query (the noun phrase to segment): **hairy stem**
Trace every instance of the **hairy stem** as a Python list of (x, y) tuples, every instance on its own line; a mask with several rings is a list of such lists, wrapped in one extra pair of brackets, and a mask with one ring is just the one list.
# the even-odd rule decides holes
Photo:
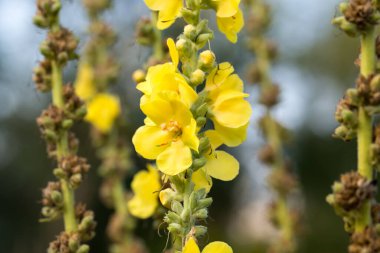
[[(358, 172), (364, 177), (370, 180), (373, 180), (373, 171), (371, 162), (372, 160), (371, 148), (372, 138), (372, 119), (363, 106), (359, 106), (359, 123), (357, 132), (358, 142)], [(360, 72), (362, 76), (367, 77), (375, 72), (376, 61), (375, 54), (375, 32), (374, 28), (370, 28), (366, 33), (361, 36), (361, 67)], [(355, 226), (355, 231), (362, 231), (371, 224), (371, 210), (369, 201), (367, 201), (359, 211), (359, 214)]]
[[(60, 179), (61, 184), (64, 203), (63, 210), (64, 223), (66, 232), (74, 232), (77, 228), (77, 224), (75, 214), (75, 202), (73, 189), (71, 188), (67, 179)], [(63, 97), (63, 92), (62, 69), (56, 61), (52, 61), (52, 88), (53, 104), (59, 108), (63, 108), (64, 104)], [(58, 162), (61, 158), (69, 153), (68, 148), (68, 139), (67, 132), (62, 132), (57, 144), (57, 160)]]

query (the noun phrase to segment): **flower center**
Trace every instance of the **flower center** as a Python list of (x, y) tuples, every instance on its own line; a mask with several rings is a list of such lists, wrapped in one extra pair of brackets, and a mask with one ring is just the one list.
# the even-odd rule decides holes
[(170, 120), (170, 121), (161, 125), (162, 130), (170, 132), (173, 136), (174, 138), (178, 137), (182, 135), (182, 130), (177, 121)]

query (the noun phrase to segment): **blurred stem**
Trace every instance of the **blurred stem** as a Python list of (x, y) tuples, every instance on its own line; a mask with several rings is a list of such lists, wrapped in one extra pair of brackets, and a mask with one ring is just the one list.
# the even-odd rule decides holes
[[(359, 107), (359, 121), (357, 137), (358, 137), (358, 173), (369, 180), (373, 180), (372, 157), (371, 151), (372, 135), (372, 118), (366, 111), (363, 105)], [(375, 30), (373, 27), (361, 36), (361, 65), (360, 74), (366, 78), (375, 72), (376, 61), (375, 54), (375, 42), (376, 38), (375, 34)], [(362, 231), (371, 224), (371, 206), (368, 200), (359, 211), (359, 214), (355, 224), (355, 230), (359, 232)]]
[(153, 48), (153, 56), (158, 60), (162, 60), (164, 56), (163, 48), (162, 43), (162, 36), (161, 32), (156, 26), (156, 25), (158, 18), (158, 12), (154, 11), (156, 12), (152, 12), (152, 18), (154, 33), (154, 39), (155, 37)]
[[(75, 204), (73, 188), (72, 190), (67, 179), (60, 179), (64, 203), (63, 210), (64, 223), (66, 232), (74, 232), (77, 228), (77, 224), (75, 214), (75, 209), (74, 202)], [(63, 92), (62, 69), (56, 61), (52, 61), (52, 97), (54, 105), (61, 109), (64, 107)], [(68, 136), (66, 131), (60, 133), (61, 134), (59, 139), (57, 143), (57, 162), (69, 153), (68, 146)]]

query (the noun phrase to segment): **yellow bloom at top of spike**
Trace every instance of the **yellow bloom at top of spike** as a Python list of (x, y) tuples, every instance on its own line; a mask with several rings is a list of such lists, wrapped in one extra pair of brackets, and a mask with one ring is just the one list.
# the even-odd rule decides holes
[(92, 67), (87, 63), (83, 62), (81, 62), (78, 69), (78, 74), (77, 79), (75, 83), (75, 91), (78, 97), (81, 99), (85, 101), (91, 98), (95, 95), (97, 91), (95, 86), (94, 85), (94, 75)]
[(127, 205), (129, 210), (132, 215), (139, 218), (144, 219), (151, 217), (154, 213), (158, 205), (158, 192), (161, 187), (158, 170), (151, 165), (147, 165), (148, 171), (141, 171), (136, 174), (135, 175), (132, 181), (131, 186), (134, 195), (132, 199), (128, 201)]
[(198, 152), (199, 141), (197, 134), (196, 123), (188, 107), (176, 98), (171, 92), (163, 93), (159, 96), (147, 102), (140, 105), (142, 111), (145, 113), (149, 120), (145, 121), (149, 124), (140, 127), (135, 133), (132, 140), (137, 152), (145, 158), (150, 159), (157, 159), (157, 166), (160, 171), (168, 175), (176, 175), (188, 169), (192, 164), (192, 158), (191, 149)]
[(158, 11), (158, 13), (157, 28), (162, 30), (167, 28), (169, 27), (175, 22), (176, 18), (180, 16), (181, 9), (183, 6), (183, 1), (181, 0), (144, 0), (145, 4), (153, 11)]
[(237, 74), (233, 74), (234, 70), (233, 66), (229, 63), (226, 62), (221, 64), (211, 72), (206, 81), (205, 91), (208, 91), (207, 96), (211, 114), (211, 118), (214, 124), (215, 129), (222, 137), (226, 145), (231, 146), (236, 146), (240, 144), (245, 140), (247, 127), (252, 113), (251, 105), (244, 99), (250, 95), (243, 92), (243, 83)]
[(178, 53), (175, 46), (173, 39), (168, 39), (167, 43), (169, 48), (172, 59), (171, 63), (160, 64), (149, 68), (146, 78), (146, 81), (142, 82), (137, 85), (137, 89), (144, 93), (144, 95), (141, 99), (141, 104), (145, 103), (153, 99), (158, 96), (163, 92), (170, 92), (178, 98), (181, 101), (189, 107), (190, 107), (197, 98), (197, 94), (192, 87), (188, 84), (186, 80), (177, 70), (179, 59)]
[(95, 95), (92, 99), (88, 101), (87, 106), (87, 113), (84, 119), (89, 122), (102, 133), (108, 133), (111, 129), (113, 125), (116, 118), (120, 115), (121, 111), (119, 99), (115, 96), (105, 93), (100, 93)]
[[(202, 250), (202, 253), (233, 253), (233, 251), (231, 247), (227, 244), (223, 242), (217, 241), (210, 243)], [(182, 252), (185, 253), (201, 253), (201, 252), (198, 245), (193, 237), (190, 237), (188, 241), (186, 243), (184, 247)]]

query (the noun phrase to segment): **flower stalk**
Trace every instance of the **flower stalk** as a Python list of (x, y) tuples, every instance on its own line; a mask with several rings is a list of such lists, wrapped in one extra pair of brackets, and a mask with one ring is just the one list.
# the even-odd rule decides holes
[[(361, 251), (375, 252), (375, 244), (379, 242), (380, 238), (376, 228), (380, 222), (376, 217), (376, 201), (375, 197), (376, 187), (376, 170), (379, 166), (378, 139), (378, 126), (372, 127), (373, 117), (379, 113), (380, 100), (375, 97), (379, 95), (379, 76), (377, 66), (379, 53), (376, 49), (378, 44), (376, 29), (380, 20), (379, 7), (377, 1), (365, 0), (350, 0), (339, 5), (342, 16), (333, 19), (332, 23), (348, 35), (352, 37), (360, 37), (361, 48), (360, 59), (356, 62), (360, 67), (360, 74), (356, 82), (356, 88), (348, 89), (345, 95), (338, 104), (335, 116), (340, 125), (335, 131), (335, 136), (347, 141), (357, 137), (357, 171), (343, 174), (340, 181), (333, 184), (333, 193), (327, 197), (328, 203), (332, 205), (338, 215), (342, 216), (346, 231), (351, 233), (351, 240), (348, 249), (350, 253)], [(363, 244), (363, 238), (370, 238), (371, 243)], [(359, 195), (360, 191), (364, 194)]]
[(129, 143), (125, 139), (124, 132), (126, 125), (123, 119), (122, 108), (118, 97), (109, 92), (109, 88), (116, 80), (119, 73), (119, 64), (112, 52), (114, 46), (117, 41), (117, 37), (111, 26), (102, 19), (102, 14), (112, 6), (113, 0), (103, 0), (99, 1), (83, 0), (83, 5), (87, 11), (90, 23), (88, 29), (90, 38), (86, 44), (80, 61), (77, 80), (75, 86), (76, 92), (86, 103), (88, 113), (85, 120), (91, 124), (91, 135), (97, 156), (101, 162), (98, 171), (103, 180), (100, 192), (104, 204), (115, 211), (108, 222), (107, 234), (111, 242), (108, 252), (145, 252), (144, 246), (133, 234), (135, 226), (135, 221), (128, 211), (127, 204), (129, 192), (124, 188), (124, 182), (132, 173), (133, 164), (131, 160)]
[(269, 183), (275, 196), (273, 201), (270, 207), (271, 211), (271, 219), (280, 232), (280, 236), (270, 248), (270, 252), (295, 252), (297, 248), (297, 231), (299, 211), (290, 204), (290, 200), (295, 198), (298, 186), (297, 180), (289, 168), (289, 163), (284, 155), (284, 147), (287, 137), (289, 131), (282, 126), (272, 115), (272, 109), (279, 101), (280, 90), (278, 85), (275, 84), (271, 78), (271, 69), (272, 63), (277, 53), (275, 45), (266, 36), (266, 32), (269, 27), (271, 19), (271, 14), (269, 5), (265, 1), (257, 0), (246, 0), (245, 2), (249, 11), (248, 19), (250, 24), (247, 29), (249, 33), (248, 46), (256, 57), (256, 61), (250, 66), (248, 77), (252, 83), (260, 85), (260, 103), (265, 106), (266, 111), (260, 122), (260, 126), (267, 142), (258, 155), (261, 161), (272, 169), (269, 179)]
[(48, 183), (42, 194), (42, 221), (51, 221), (63, 217), (65, 231), (59, 234), (54, 242), (50, 242), (48, 253), (57, 253), (63, 251), (71, 253), (85, 253), (89, 251), (89, 246), (84, 243), (92, 239), (95, 234), (94, 230), (96, 225), (93, 212), (87, 211), (85, 205), (75, 203), (75, 190), (80, 184), (90, 168), (85, 159), (76, 155), (79, 142), (70, 130), (74, 123), (82, 119), (85, 114), (83, 104), (75, 94), (71, 85), (63, 85), (62, 70), (68, 61), (76, 59), (75, 51), (78, 41), (68, 29), (60, 26), (59, 19), (59, 13), (62, 3), (58, 0), (37, 0), (37, 12), (33, 22), (41, 28), (48, 29), (46, 40), (41, 45), (41, 52), (45, 58), (34, 71), (33, 79), (39, 92), (52, 92), (52, 103), (37, 119), (41, 133), (47, 144), (48, 155), (56, 161), (57, 167), (53, 172), (58, 181)]
[[(132, 141), (137, 152), (145, 158), (156, 161), (158, 170), (163, 174), (165, 188), (160, 191), (159, 196), (161, 203), (168, 209), (164, 219), (173, 242), (172, 247), (175, 253), (186, 253), (199, 251), (197, 240), (207, 233), (207, 227), (203, 225), (208, 217), (208, 208), (213, 201), (207, 195), (212, 185), (211, 177), (225, 181), (233, 180), (239, 173), (239, 164), (236, 159), (226, 152), (217, 149), (223, 144), (234, 147), (240, 145), (245, 139), (251, 111), (250, 105), (244, 98), (249, 96), (243, 92), (243, 82), (234, 72), (232, 65), (226, 62), (216, 65), (214, 53), (210, 50), (201, 51), (213, 37), (213, 32), (208, 26), (208, 20), (200, 18), (201, 9), (212, 9), (216, 11), (218, 26), (230, 41), (236, 42), (238, 33), (243, 25), (243, 18), (237, 2), (233, 0), (225, 2), (191, 0), (183, 1), (172, 1), (163, 3), (158, 1), (145, 1), (149, 8), (158, 13), (157, 28), (162, 30), (171, 26), (178, 17), (183, 17), (187, 24), (176, 42), (170, 37), (167, 41), (171, 62), (150, 66), (144, 79), (136, 87), (144, 94), (140, 102), (140, 107), (146, 116), (145, 125), (137, 129)], [(222, 247), (224, 252), (232, 252), (232, 248), (223, 242), (206, 245), (205, 252), (208, 247)], [(208, 120), (212, 121), (214, 126), (213, 130), (205, 130), (204, 128)], [(144, 210), (142, 206), (130, 205), (137, 209)], [(134, 180), (131, 186), (137, 185), (138, 180)], [(139, 191), (136, 186), (136, 197)], [(147, 139), (151, 140), (148, 144)]]

